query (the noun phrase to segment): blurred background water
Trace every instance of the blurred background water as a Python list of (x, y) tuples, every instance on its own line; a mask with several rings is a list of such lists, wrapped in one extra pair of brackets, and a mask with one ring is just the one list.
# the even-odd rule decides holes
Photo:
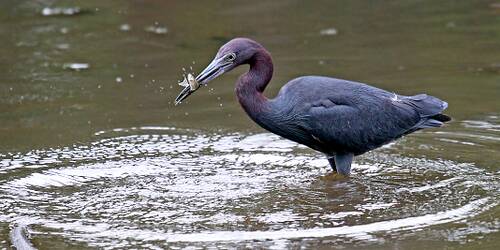
[[(500, 119), (500, 2), (494, 0), (454, 1), (246, 1), (22, 1), (6, 0), (0, 2), (0, 200), (0, 248), (8, 248), (14, 244), (43, 249), (66, 248), (179, 248), (190, 246), (289, 248), (301, 247), (392, 248), (493, 248), (500, 243), (499, 199)], [(197, 73), (212, 59), (219, 46), (237, 36), (250, 37), (264, 45), (272, 54), (276, 72), (266, 92), (270, 98), (290, 79), (303, 75), (324, 75), (364, 82), (402, 94), (428, 93), (448, 101), (453, 122), (445, 128), (419, 132), (362, 157), (355, 164), (351, 179), (335, 179), (322, 155), (265, 132), (245, 116), (234, 96), (234, 82), (247, 68), (235, 70), (200, 90), (180, 106), (174, 107), (173, 100), (181, 88), (176, 83), (182, 79), (183, 68)]]

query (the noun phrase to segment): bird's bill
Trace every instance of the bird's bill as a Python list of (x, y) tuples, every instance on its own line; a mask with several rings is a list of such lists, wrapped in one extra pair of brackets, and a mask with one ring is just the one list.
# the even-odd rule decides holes
[(179, 104), (198, 89), (200, 85), (205, 85), (212, 80), (219, 76), (225, 72), (225, 67), (232, 63), (226, 61), (222, 58), (216, 58), (194, 79), (200, 84), (197, 89), (191, 90), (190, 86), (185, 87), (177, 97), (175, 100), (175, 105)]
[(177, 105), (179, 104), (196, 90), (191, 90), (191, 88), (190, 86), (186, 86), (179, 94), (176, 98), (175, 101), (175, 105)]
[(196, 78), (196, 81), (203, 85), (205, 85), (212, 80), (224, 73), (225, 71), (226, 66), (230, 65), (231, 63), (232, 62), (225, 61), (223, 57), (219, 58), (215, 58)]

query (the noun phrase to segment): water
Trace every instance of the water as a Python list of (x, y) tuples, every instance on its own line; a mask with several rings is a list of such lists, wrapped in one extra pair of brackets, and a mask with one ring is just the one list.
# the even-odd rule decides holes
[[(500, 243), (499, 176), (500, 127), (499, 98), (500, 12), (493, 1), (388, 2), (342, 1), (270, 1), (239, 3), (221, 1), (192, 3), (100, 1), (68, 2), (62, 1), (1, 1), (0, 34), (4, 42), (0, 51), (0, 248), (9, 248), (13, 244), (21, 248), (174, 248), (211, 246), (225, 248), (327, 248), (331, 247), (384, 249), (435, 248), (493, 249)], [(249, 36), (263, 43), (273, 54), (276, 71), (266, 94), (273, 97), (283, 83), (296, 76), (310, 74), (327, 75), (367, 82), (403, 94), (430, 93), (448, 101), (453, 122), (445, 128), (419, 132), (356, 159), (352, 177), (347, 179), (332, 175), (324, 157), (306, 148), (263, 131), (248, 119), (235, 100), (233, 89), (236, 78), (245, 68), (230, 73), (197, 92), (181, 105), (174, 107), (173, 101), (180, 88), (177, 83), (182, 77), (182, 68), (191, 65), (196, 73), (209, 62), (220, 45), (234, 36)], [(60, 10), (60, 15), (43, 15), (45, 8)], [(335, 30), (335, 35), (321, 35), (327, 30)], [(70, 15), (62, 10), (79, 10)]]
[(96, 132), (99, 140), (88, 144), (45, 150), (35, 150), (28, 153), (4, 155), (1, 163), (2, 175), (13, 176), (1, 182), (3, 221), (9, 223), (12, 231), (20, 228), (27, 231), (36, 246), (48, 248), (60, 245), (82, 244), (92, 247), (182, 247), (191, 245), (229, 247), (235, 246), (288, 247), (299, 244), (309, 246), (336, 244), (375, 245), (396, 240), (403, 241), (414, 238), (428, 239), (429, 235), (437, 235), (434, 240), (444, 239), (458, 244), (481, 240), (484, 232), (496, 232), (499, 226), (498, 221), (490, 221), (498, 204), (498, 176), (469, 163), (400, 156), (394, 153), (404, 148), (406, 141), (396, 143), (363, 157), (356, 162), (352, 178), (344, 179), (331, 175), (323, 158), (296, 144), (267, 133), (250, 134), (210, 134), (167, 127), (139, 127)]

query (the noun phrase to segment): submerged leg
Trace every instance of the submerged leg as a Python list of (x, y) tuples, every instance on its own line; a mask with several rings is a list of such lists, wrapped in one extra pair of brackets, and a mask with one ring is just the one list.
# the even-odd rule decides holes
[(333, 155), (329, 156), (327, 154), (327, 158), (331, 167), (332, 167), (333, 171), (337, 172), (336, 164), (335, 163), (335, 159)]
[(346, 176), (350, 175), (351, 165), (353, 158), (354, 155), (351, 153), (337, 153), (334, 157), (335, 167), (336, 165), (336, 170), (339, 174), (346, 175)]

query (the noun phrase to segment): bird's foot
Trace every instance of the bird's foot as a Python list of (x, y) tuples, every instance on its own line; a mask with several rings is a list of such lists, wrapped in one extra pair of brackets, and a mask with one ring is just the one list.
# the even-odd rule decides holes
[(323, 176), (319, 177), (320, 180), (325, 181), (331, 181), (344, 180), (349, 178), (349, 176), (343, 175), (337, 172), (331, 172)]

